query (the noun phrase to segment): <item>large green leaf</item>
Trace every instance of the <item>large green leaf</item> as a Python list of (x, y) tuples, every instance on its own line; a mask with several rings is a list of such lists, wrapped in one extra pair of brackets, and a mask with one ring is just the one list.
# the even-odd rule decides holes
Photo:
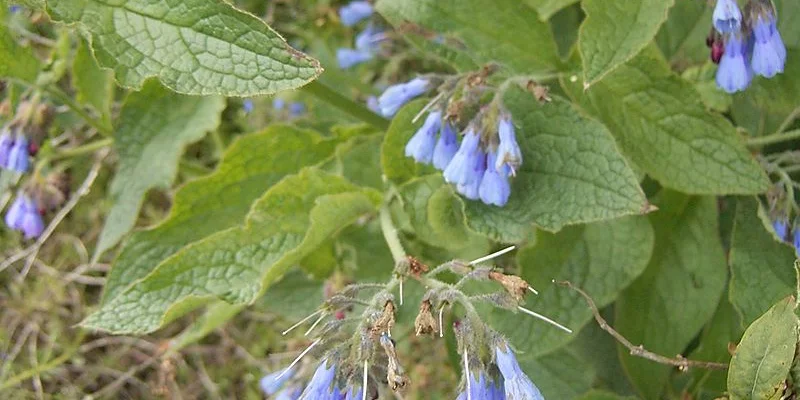
[(375, 212), (381, 195), (372, 189), (361, 189), (339, 177), (310, 168), (286, 178), (272, 188), (253, 205), (244, 226), (228, 229), (186, 247), (161, 263), (155, 270), (126, 289), (84, 320), (81, 324), (87, 328), (117, 333), (144, 333), (154, 331), (165, 323), (212, 299), (222, 299), (230, 303), (249, 304), (291, 267), (343, 228), (367, 214)]
[[(653, 248), (654, 238), (653, 231), (646, 217), (626, 217), (617, 220), (567, 228), (556, 234), (539, 234), (535, 246), (526, 248), (518, 253), (518, 261), (521, 267), (521, 276), (539, 290), (539, 296), (529, 296), (527, 307), (545, 314), (577, 332), (592, 319), (592, 314), (585, 301), (577, 292), (551, 284), (551, 280), (567, 280), (586, 291), (594, 300), (598, 307), (604, 307), (614, 301), (620, 291), (640, 275), (648, 264)], [(549, 353), (573, 340), (577, 334), (570, 335), (532, 318), (521, 318), (519, 314), (498, 311), (493, 314), (493, 325), (508, 336), (515, 348), (533, 356)]]
[(800, 49), (800, 3), (793, 0), (774, 0), (778, 17), (779, 29), (786, 46), (792, 48)]
[(127, 87), (139, 88), (148, 77), (156, 77), (166, 86), (180, 93), (201, 95), (220, 94), (231, 96), (245, 96), (274, 93), (278, 91), (296, 88), (308, 83), (321, 73), (321, 68), (316, 60), (290, 47), (284, 39), (258, 18), (236, 9), (228, 3), (220, 0), (120, 0), (115, 1), (85, 0), (58, 1), (50, 0), (47, 4), (47, 11), (54, 20), (70, 24), (77, 24), (90, 34), (93, 50), (101, 66), (113, 69), (120, 84)]
[(84, 41), (80, 41), (73, 61), (72, 74), (72, 81), (77, 93), (77, 99), (80, 103), (92, 106), (98, 112), (102, 119), (110, 126), (111, 109), (114, 91), (114, 80), (112, 71), (101, 69), (92, 55), (88, 44)]
[(339, 140), (323, 138), (316, 132), (283, 125), (273, 125), (261, 132), (242, 137), (230, 146), (217, 170), (211, 175), (188, 183), (177, 192), (171, 212), (166, 220), (152, 229), (135, 233), (126, 243), (114, 264), (106, 283), (104, 301), (111, 299), (133, 282), (145, 276), (164, 260), (185, 246), (220, 231), (242, 224), (253, 202), (257, 199), (271, 186), (287, 175), (294, 173), (306, 166), (318, 164), (332, 155)]
[(583, 62), (584, 86), (589, 87), (620, 66), (634, 57), (650, 43), (667, 17), (668, 9), (673, 6), (674, 0), (584, 0), (582, 4), (586, 15), (580, 31), (578, 43)]
[(665, 56), (680, 67), (690, 64), (698, 63), (708, 59), (711, 51), (706, 45), (705, 39), (708, 35), (712, 17), (712, 8), (703, 2), (683, 1), (676, 1), (674, 6), (670, 9), (668, 18), (659, 31), (656, 37), (656, 42)]
[[(711, 317), (722, 294), (726, 278), (725, 257), (719, 237), (716, 200), (711, 197), (690, 197), (674, 192), (663, 192), (658, 201), (659, 211), (650, 215), (655, 231), (655, 248), (652, 259), (642, 276), (619, 296), (616, 309), (616, 329), (633, 343), (642, 345), (650, 351), (670, 356), (681, 353)], [(638, 390), (645, 398), (652, 399), (659, 398), (670, 372), (670, 367), (629, 355), (627, 349), (619, 346), (620, 354), (627, 373)]]
[(586, 366), (582, 360), (567, 351), (559, 351), (552, 354), (537, 358), (528, 357), (524, 354), (519, 354), (519, 362), (522, 369), (539, 388), (546, 399), (571, 400), (588, 391), (597, 373), (591, 368)]
[(216, 96), (202, 97), (179, 95), (166, 89), (156, 82), (151, 80), (140, 92), (131, 93), (124, 104), (117, 123), (118, 127), (114, 134), (114, 147), (119, 155), (119, 165), (109, 191), (113, 204), (99, 238), (96, 252), (98, 256), (118, 243), (121, 238), (133, 228), (145, 195), (150, 189), (159, 188), (168, 189), (175, 178), (179, 160), (186, 145), (202, 138), (208, 131), (215, 130), (220, 122), (220, 114), (225, 106), (224, 98)]
[(628, 63), (621, 66), (585, 92), (579, 79), (561, 81), (565, 90), (589, 112), (603, 121), (615, 137), (626, 155), (638, 166), (664, 186), (692, 194), (751, 194), (764, 192), (770, 184), (763, 171), (747, 149), (731, 123), (721, 116), (708, 113), (693, 85), (674, 75), (667, 64), (654, 48), (650, 47)]
[(731, 400), (781, 399), (782, 385), (789, 373), (798, 339), (798, 320), (794, 310), (795, 300), (793, 295), (781, 300), (748, 327), (732, 358), (728, 375), (728, 390)]
[(525, 0), (526, 3), (537, 10), (542, 20), (547, 20), (559, 11), (579, 1), (580, 0)]
[[(728, 345), (739, 341), (744, 330), (741, 326), (739, 317), (726, 295), (722, 297), (719, 303), (714, 315), (702, 332), (698, 346), (690, 354), (690, 359), (725, 363), (729, 363), (731, 358)], [(697, 368), (690, 371), (693, 377), (691, 381), (693, 385), (692, 393), (705, 393), (715, 398), (726, 391), (726, 371)]]
[(416, 163), (414, 159), (405, 156), (405, 146), (408, 141), (422, 124), (424, 120), (412, 123), (413, 118), (424, 106), (426, 100), (417, 100), (401, 108), (393, 119), (386, 133), (381, 149), (381, 167), (386, 178), (397, 184), (401, 184), (413, 178), (433, 173), (436, 171), (432, 166)]
[(549, 231), (556, 231), (567, 225), (608, 219), (647, 212), (649, 205), (632, 170), (619, 152), (611, 136), (602, 124), (581, 115), (577, 109), (562, 99), (554, 96), (552, 103), (540, 104), (527, 92), (512, 89), (503, 100), (513, 116), (524, 161), (518, 174), (511, 182), (512, 192), (508, 204), (503, 207), (488, 206), (478, 201), (465, 200), (468, 225), (478, 232), (500, 241), (513, 242), (524, 240), (534, 225)]
[(411, 22), (450, 38), (461, 41), (468, 51), (464, 52), (471, 57), (477, 65), (495, 62), (505, 66), (515, 73), (538, 73), (551, 72), (561, 67), (561, 63), (550, 28), (546, 22), (541, 21), (535, 11), (518, 0), (494, 0), (490, 6), (480, 0), (379, 0), (375, 7), (393, 26), (400, 26)]
[[(0, 24), (0, 77), (18, 78), (28, 82), (34, 82), (40, 68), (40, 61), (34, 56), (31, 48), (18, 45), (14, 38), (9, 31), (6, 23)], [(7, 8), (3, 4), (3, 8), (0, 12), (0, 20), (5, 20), (7, 15)]]
[(741, 316), (743, 325), (747, 326), (779, 300), (795, 292), (795, 272), (793, 268), (795, 257), (794, 248), (776, 240), (773, 234), (767, 231), (758, 216), (758, 200), (754, 198), (742, 198), (738, 201), (729, 262), (731, 270), (730, 300)]

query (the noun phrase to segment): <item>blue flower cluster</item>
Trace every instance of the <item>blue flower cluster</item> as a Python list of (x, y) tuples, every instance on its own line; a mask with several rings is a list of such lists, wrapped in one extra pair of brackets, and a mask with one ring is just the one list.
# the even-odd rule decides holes
[(422, 78), (416, 78), (408, 82), (390, 86), (379, 96), (377, 105), (380, 112), (384, 117), (391, 117), (395, 115), (400, 108), (411, 100), (421, 95), (431, 89), (429, 80)]
[(29, 142), (26, 136), (20, 133), (13, 133), (9, 128), (4, 128), (0, 134), (0, 167), (10, 170), (22, 173), (27, 172), (29, 168)]
[(26, 239), (30, 239), (35, 238), (41, 235), (44, 229), (44, 223), (37, 204), (27, 193), (20, 192), (8, 210), (5, 216), (5, 223), (10, 228), (22, 232)]
[[(460, 145), (453, 125), (443, 117), (441, 111), (434, 111), (429, 113), (424, 123), (408, 142), (405, 148), (405, 155), (414, 158), (417, 162), (431, 164), (443, 172), (443, 177), (447, 182), (455, 185), (457, 191), (468, 199), (479, 200), (488, 205), (503, 206), (507, 204), (511, 192), (510, 177), (514, 175), (522, 162), (521, 150), (516, 140), (514, 127), (509, 115), (501, 116), (498, 125), (498, 143), (493, 150), (491, 145), (482, 145), (481, 134), (472, 126), (468, 128)], [(496, 141), (488, 140), (490, 144)]]
[(482, 370), (477, 373), (470, 371), (468, 379), (470, 384), (458, 395), (457, 400), (465, 400), (469, 398), (473, 400), (504, 400), (509, 399), (544, 400), (543, 396), (537, 387), (521, 369), (513, 353), (505, 341), (501, 341), (494, 346), (494, 364), (489, 366), (490, 370), (496, 368), (500, 373), (493, 381), (489, 381)]
[(366, 62), (373, 59), (380, 49), (380, 43), (387, 37), (384, 31), (372, 24), (370, 24), (360, 33), (356, 36), (354, 49), (350, 48), (341, 48), (337, 49), (337, 61), (340, 68), (347, 69), (359, 64)]
[(353, 1), (339, 9), (339, 16), (343, 25), (348, 26), (352, 26), (372, 15), (374, 11), (372, 6), (368, 1), (356, 0), (358, 1)]
[(338, 388), (334, 383), (336, 375), (335, 364), (328, 365), (327, 360), (323, 360), (315, 371), (310, 381), (306, 384), (305, 388), (298, 384), (287, 384), (293, 377), (296, 372), (292, 369), (284, 373), (279, 371), (265, 376), (261, 379), (260, 384), (262, 391), (269, 396), (275, 395), (275, 399), (280, 400), (296, 400), (300, 399), (315, 400), (361, 400), (364, 390), (360, 387), (350, 387), (346, 390)]
[(746, 90), (755, 75), (771, 78), (784, 71), (787, 54), (785, 45), (777, 28), (777, 19), (774, 7), (770, 0), (750, 0), (745, 10), (744, 17), (735, 0), (718, 0), (712, 17), (714, 27), (724, 38), (724, 53), (721, 58), (716, 76), (717, 86), (729, 93)]

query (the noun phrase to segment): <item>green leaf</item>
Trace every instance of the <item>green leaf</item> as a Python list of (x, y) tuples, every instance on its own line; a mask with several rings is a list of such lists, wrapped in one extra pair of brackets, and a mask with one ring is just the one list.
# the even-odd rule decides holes
[(527, 355), (519, 354), (519, 362), (522, 369), (541, 391), (545, 399), (571, 400), (586, 392), (590, 389), (596, 373), (592, 368), (588, 368), (581, 359), (566, 351), (560, 351), (537, 359), (525, 357)]
[[(35, 57), (30, 47), (19, 46), (9, 31), (6, 23), (0, 25), (0, 77), (17, 78), (31, 83), (35, 81), (41, 65), (40, 61)], [(0, 13), (0, 18), (6, 20), (7, 11), (5, 5)]]
[(745, 399), (749, 400), (772, 399), (782, 391), (782, 386), (789, 373), (798, 339), (798, 319), (794, 312), (795, 300), (792, 295), (777, 303), (748, 327), (732, 358), (728, 375), (728, 390), (731, 400)]
[(793, 0), (774, 0), (778, 18), (779, 29), (786, 46), (791, 48), (800, 49), (800, 3)]
[(397, 27), (410, 22), (445, 36), (446, 40), (452, 38), (461, 41), (476, 65), (481, 65), (491, 62), (501, 63), (515, 73), (543, 73), (555, 71), (562, 66), (550, 28), (546, 22), (541, 21), (535, 11), (518, 0), (494, 0), (490, 6), (480, 0), (379, 0), (375, 8), (393, 25)]
[(167, 90), (155, 81), (151, 81), (139, 92), (134, 92), (129, 95), (122, 108), (114, 135), (114, 147), (119, 155), (119, 165), (109, 190), (113, 204), (99, 238), (95, 258), (118, 243), (121, 238), (133, 228), (145, 195), (150, 189), (157, 188), (168, 189), (176, 177), (179, 160), (186, 145), (201, 139), (208, 132), (216, 129), (220, 122), (220, 115), (226, 104), (223, 97), (194, 97), (176, 94)]
[(386, 178), (396, 184), (401, 184), (413, 178), (433, 173), (437, 170), (431, 166), (418, 163), (412, 158), (405, 156), (405, 145), (425, 120), (421, 118), (416, 124), (411, 122), (414, 117), (424, 106), (427, 100), (417, 100), (401, 108), (392, 120), (381, 148), (381, 167)]
[(690, 1), (676, 1), (674, 5), (669, 11), (669, 15), (656, 36), (656, 42), (662, 52), (669, 60), (682, 66), (687, 63), (694, 64), (703, 62), (709, 58), (710, 51), (706, 44), (713, 8), (709, 7), (707, 3)]
[(580, 1), (581, 0), (524, 0), (524, 2), (535, 9), (543, 21), (549, 20), (551, 17), (559, 11), (571, 5)]
[[(529, 296), (526, 307), (542, 313), (577, 332), (592, 319), (592, 314), (584, 299), (574, 291), (552, 284), (550, 280), (562, 281), (567, 280), (586, 291), (601, 308), (613, 302), (619, 293), (643, 272), (649, 261), (653, 249), (654, 237), (653, 231), (646, 217), (626, 217), (617, 220), (567, 228), (556, 234), (543, 233), (537, 236), (536, 246), (526, 248), (519, 252), (517, 257), (521, 270), (520, 276), (540, 291), (539, 296)], [(515, 348), (532, 356), (549, 353), (571, 342), (577, 336), (567, 334), (541, 321), (498, 310), (493, 315), (492, 325), (508, 336)]]
[(503, 98), (517, 125), (517, 136), (524, 158), (521, 169), (511, 183), (512, 191), (508, 204), (503, 207), (488, 206), (478, 201), (465, 200), (468, 225), (477, 232), (502, 242), (517, 242), (525, 239), (534, 225), (549, 231), (556, 231), (567, 225), (616, 218), (622, 216), (647, 212), (649, 205), (634, 174), (618, 150), (610, 134), (602, 124), (583, 116), (571, 104), (556, 96), (548, 104), (539, 104), (529, 93), (513, 89)]
[(128, 240), (113, 265), (105, 286), (104, 303), (114, 297), (133, 282), (147, 275), (160, 263), (185, 246), (221, 231), (242, 224), (253, 202), (264, 194), (266, 190), (286, 176), (296, 172), (304, 167), (320, 163), (332, 155), (339, 139), (325, 139), (316, 132), (283, 125), (273, 125), (261, 132), (244, 136), (231, 144), (216, 171), (211, 175), (188, 183), (177, 191), (170, 214), (161, 224), (149, 230), (137, 232)]
[(578, 398), (578, 400), (634, 400), (634, 397), (624, 397), (608, 392), (597, 390), (593, 390)]
[(336, 151), (335, 164), (335, 170), (341, 175), (356, 184), (381, 189), (384, 185), (381, 171), (379, 167), (381, 154), (380, 151), (384, 134), (374, 134), (355, 137), (344, 143), (339, 146)]
[(584, 80), (584, 87), (588, 88), (617, 68), (631, 59), (644, 49), (656, 35), (662, 23), (666, 20), (669, 8), (673, 6), (674, 0), (585, 0), (582, 2), (586, 17), (580, 31), (578, 43), (583, 62)]
[[(690, 355), (690, 359), (725, 363), (729, 363), (731, 358), (727, 344), (739, 342), (743, 331), (739, 317), (727, 297), (723, 296), (712, 319), (708, 322), (700, 337), (699, 345)], [(705, 392), (715, 398), (726, 390), (725, 371), (697, 368), (690, 371), (693, 376), (691, 380), (695, 386), (691, 392), (696, 393), (700, 391)]]
[(692, 194), (752, 194), (764, 192), (770, 184), (764, 172), (747, 149), (731, 123), (721, 116), (707, 112), (694, 86), (674, 75), (665, 61), (650, 47), (628, 63), (623, 65), (585, 92), (579, 80), (574, 82), (562, 80), (563, 87), (584, 109), (603, 121), (616, 138), (623, 151), (638, 166), (664, 186)]
[(221, 299), (233, 304), (247, 304), (252, 302), (293, 265), (304, 258), (337, 232), (367, 214), (375, 212), (380, 201), (380, 194), (370, 189), (361, 189), (338, 177), (313, 169), (306, 169), (295, 175), (289, 176), (273, 187), (254, 204), (244, 226), (228, 229), (186, 247), (161, 263), (155, 270), (106, 303), (81, 323), (84, 327), (116, 333), (140, 334), (154, 331), (167, 322), (212, 299)]
[[(711, 317), (723, 292), (726, 278), (725, 257), (718, 233), (718, 216), (716, 200), (712, 197), (690, 197), (674, 192), (662, 192), (657, 204), (660, 210), (649, 217), (655, 229), (655, 249), (650, 263), (644, 273), (627, 289), (618, 298), (616, 310), (616, 329), (633, 343), (642, 345), (650, 351), (670, 356), (681, 353)], [(634, 385), (644, 398), (659, 398), (670, 372), (670, 367), (632, 356), (620, 345), (619, 352), (626, 370)]]
[(323, 71), (316, 60), (292, 48), (274, 31), (261, 20), (250, 14), (238, 10), (228, 3), (220, 0), (191, 0), (176, 2), (161, 0), (123, 0), (112, 2), (93, 0), (51, 1), (47, 2), (47, 11), (55, 21), (77, 25), (90, 34), (94, 53), (101, 66), (113, 69), (120, 85), (138, 89), (148, 77), (156, 77), (166, 86), (179, 93), (199, 95), (218, 94), (229, 96), (248, 96), (274, 93), (279, 91), (297, 88), (316, 78)]
[(754, 198), (742, 198), (738, 201), (729, 262), (731, 270), (730, 300), (741, 317), (743, 326), (747, 326), (766, 311), (777, 301), (795, 292), (795, 273), (793, 267), (795, 259), (795, 253), (792, 247), (778, 241), (771, 232), (767, 231), (758, 216), (758, 200)]
[(82, 40), (79, 43), (73, 62), (72, 73), (72, 81), (77, 93), (77, 100), (82, 104), (89, 105), (94, 108), (108, 125), (110, 125), (111, 109), (114, 91), (114, 80), (112, 71), (101, 69), (92, 55), (88, 44)]
[(445, 183), (441, 174), (434, 174), (412, 180), (399, 187), (398, 191), (403, 199), (402, 204), (412, 226), (414, 235), (421, 240), (431, 245), (452, 249), (461, 249), (470, 239), (471, 233), (467, 228), (464, 221), (463, 206), (458, 199), (451, 186)]

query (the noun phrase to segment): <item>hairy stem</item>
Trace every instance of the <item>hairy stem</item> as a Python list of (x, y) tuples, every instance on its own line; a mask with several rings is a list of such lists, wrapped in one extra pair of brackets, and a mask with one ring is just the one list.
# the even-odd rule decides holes
[(594, 317), (601, 329), (607, 332), (618, 342), (627, 348), (631, 355), (647, 359), (656, 363), (674, 366), (685, 370), (689, 368), (699, 368), (717, 370), (724, 370), (728, 368), (727, 364), (715, 362), (690, 360), (682, 357), (671, 358), (648, 351), (641, 345), (636, 346), (612, 327), (608, 323), (601, 315), (595, 303), (589, 295), (584, 291), (568, 281), (555, 282), (561, 286), (574, 290), (582, 296), (591, 310)]

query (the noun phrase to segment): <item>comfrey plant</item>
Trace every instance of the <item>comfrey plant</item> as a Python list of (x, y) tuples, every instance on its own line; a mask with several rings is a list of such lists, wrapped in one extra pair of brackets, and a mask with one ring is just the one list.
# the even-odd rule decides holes
[[(352, 284), (329, 298), (321, 308), (285, 331), (284, 335), (301, 325), (314, 319), (305, 336), (317, 332), (311, 343), (285, 370), (267, 375), (261, 381), (262, 390), (269, 395), (278, 394), (279, 398), (302, 399), (374, 399), (388, 391), (402, 391), (410, 382), (392, 335), (396, 313), (408, 311), (407, 305), (403, 307), (403, 285), (406, 280), (416, 281), (428, 289), (417, 309), (413, 332), (418, 336), (444, 337), (445, 329), (443, 313), (450, 309), (459, 316), (452, 329), (464, 364), (458, 399), (544, 399), (538, 389), (521, 368), (508, 341), (486, 324), (476, 310), (476, 303), (485, 303), (514, 312), (521, 312), (543, 320), (569, 333), (569, 329), (521, 305), (527, 292), (538, 293), (519, 277), (505, 274), (484, 263), (515, 248), (511, 247), (472, 261), (453, 260), (438, 266), (432, 270), (412, 257), (403, 258), (396, 264), (392, 280), (383, 284)], [(490, 294), (470, 295), (463, 290), (464, 284), (470, 281), (485, 281), (499, 284), (498, 289)], [(436, 276), (446, 271), (457, 274), (461, 279), (452, 284), (439, 280)], [(318, 363), (301, 362), (307, 355), (317, 355)], [(376, 291), (372, 296), (364, 297), (365, 292)], [(346, 317), (348, 312), (356, 312), (356, 317)]]
[(755, 75), (771, 78), (784, 71), (787, 55), (786, 48), (777, 27), (778, 18), (771, 0), (749, 0), (743, 14), (735, 0), (718, 0), (713, 15), (713, 25), (716, 32), (712, 32), (708, 42), (712, 49), (711, 59), (719, 64), (716, 79), (717, 85), (726, 92), (731, 93), (746, 90)]
[[(438, 93), (417, 117), (428, 111), (424, 122), (407, 143), (405, 149), (405, 155), (420, 163), (429, 164), (442, 171), (445, 181), (454, 185), (458, 193), (471, 200), (479, 200), (486, 204), (501, 207), (507, 205), (511, 192), (511, 178), (515, 176), (523, 162), (522, 150), (517, 140), (512, 116), (501, 104), (502, 89), (489, 103), (483, 103), (481, 93), (487, 90), (486, 79), (494, 70), (490, 66), (476, 73), (448, 78), (442, 82), (433, 78), (418, 78), (408, 83), (394, 86), (387, 89), (379, 102), (388, 113), (394, 113), (398, 107), (423, 93), (436, 83), (440, 83), (437, 88)], [(464, 127), (460, 145), (457, 132), (460, 125)], [(462, 121), (474, 112), (472, 119), (464, 125)]]

